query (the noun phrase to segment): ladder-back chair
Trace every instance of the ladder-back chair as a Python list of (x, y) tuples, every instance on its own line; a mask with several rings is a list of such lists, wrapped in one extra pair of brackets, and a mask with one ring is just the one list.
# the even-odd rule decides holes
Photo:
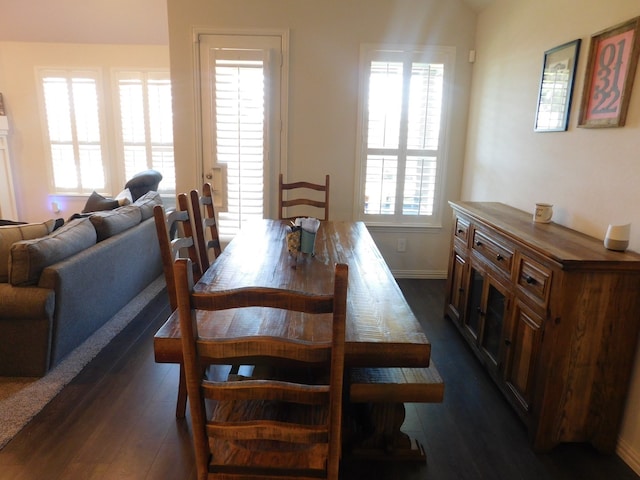
[[(336, 266), (332, 295), (318, 295), (274, 288), (248, 287), (216, 292), (194, 293), (189, 259), (180, 259), (175, 264), (182, 346), (190, 405), (198, 479), (233, 478), (322, 478), (337, 479), (341, 446), (341, 418), (344, 364), (344, 351), (348, 274), (348, 267), (342, 263)], [(242, 336), (222, 342), (212, 338), (199, 338), (196, 311), (206, 310), (219, 312), (231, 309), (233, 315), (255, 315), (256, 310), (264, 314), (279, 309), (281, 315), (298, 315), (300, 322), (331, 321), (331, 339), (324, 342), (286, 341), (276, 336)], [(215, 382), (205, 378), (203, 372), (208, 363), (233, 363), (246, 358), (255, 359), (256, 370), (263, 374), (236, 381)], [(264, 374), (274, 365), (280, 374), (274, 378)], [(213, 400), (211, 416), (207, 415), (206, 404)]]
[[(186, 194), (182, 193), (178, 197), (178, 205), (181, 210), (172, 210), (165, 212), (164, 206), (156, 205), (153, 210), (156, 229), (171, 311), (175, 311), (178, 306), (173, 265), (176, 258), (185, 253), (192, 262), (194, 280), (197, 281), (204, 272), (201, 270), (191, 223), (191, 217), (186, 204)], [(187, 397), (186, 384), (184, 373), (184, 365), (180, 363), (180, 374), (176, 412), (177, 418), (183, 418), (185, 414)]]
[(210, 183), (203, 184), (203, 192), (201, 197), (197, 190), (191, 190), (190, 195), (190, 202), (193, 215), (201, 270), (205, 272), (208, 268), (210, 264), (209, 257), (209, 249), (213, 250), (214, 259), (218, 257), (221, 253), (221, 248), (213, 203), (212, 188)]
[[(318, 184), (307, 182), (303, 182), (283, 183), (283, 174), (279, 174), (279, 200), (278, 211), (279, 219), (292, 219), (296, 217), (292, 216), (284, 216), (283, 209), (303, 205), (314, 207), (323, 211), (323, 217), (315, 216), (321, 220), (329, 220), (330, 177), (326, 175), (324, 184)], [(307, 189), (322, 192), (324, 192), (324, 200), (316, 200), (302, 197), (301, 189)], [(286, 200), (284, 199), (286, 191)]]

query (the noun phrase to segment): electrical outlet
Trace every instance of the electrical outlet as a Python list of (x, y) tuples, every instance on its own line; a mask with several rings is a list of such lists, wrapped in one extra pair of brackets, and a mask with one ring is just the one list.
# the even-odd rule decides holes
[(399, 238), (397, 241), (397, 252), (405, 252), (406, 250), (406, 238)]

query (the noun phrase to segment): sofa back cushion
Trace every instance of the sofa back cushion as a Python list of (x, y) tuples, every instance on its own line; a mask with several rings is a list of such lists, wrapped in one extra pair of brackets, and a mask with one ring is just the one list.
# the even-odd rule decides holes
[(140, 208), (143, 221), (153, 216), (153, 210), (156, 205), (162, 205), (162, 200), (160, 194), (156, 191), (149, 191), (142, 196), (137, 199), (132, 205), (137, 206)]
[(27, 240), (46, 236), (54, 230), (56, 219), (54, 219), (41, 223), (24, 224), (12, 226), (4, 226), (0, 227), (0, 283), (7, 283), (8, 279), (9, 261), (11, 248), (14, 243), (23, 240)]
[(9, 266), (9, 282), (15, 286), (23, 286), (37, 284), (43, 269), (48, 266), (63, 260), (95, 244), (96, 240), (96, 232), (88, 218), (80, 218), (69, 222), (46, 237), (20, 241), (13, 244), (11, 248)]
[(124, 231), (140, 223), (142, 218), (140, 208), (134, 205), (128, 205), (109, 211), (103, 211), (92, 214), (89, 218), (95, 229), (98, 242)]

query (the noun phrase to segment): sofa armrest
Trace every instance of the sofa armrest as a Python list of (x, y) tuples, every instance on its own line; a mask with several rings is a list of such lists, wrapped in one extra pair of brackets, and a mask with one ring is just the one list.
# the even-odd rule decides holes
[(0, 319), (35, 318), (45, 318), (52, 319), (55, 306), (55, 291), (50, 289), (30, 286), (26, 287), (19, 287), (11, 285), (7, 283), (0, 283)]

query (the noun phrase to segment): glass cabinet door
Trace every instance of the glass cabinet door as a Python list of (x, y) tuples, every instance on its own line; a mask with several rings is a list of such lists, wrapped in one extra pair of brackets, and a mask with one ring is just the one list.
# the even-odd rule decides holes
[(468, 293), (468, 311), (464, 318), (465, 333), (473, 339), (476, 340), (480, 332), (482, 316), (482, 295), (484, 287), (484, 276), (481, 272), (474, 268), (472, 268), (470, 273)]
[(500, 353), (504, 336), (503, 329), (505, 321), (507, 303), (505, 294), (493, 282), (489, 281), (484, 318), (481, 341), (482, 350), (489, 358), (489, 359), (496, 367), (500, 358)]

